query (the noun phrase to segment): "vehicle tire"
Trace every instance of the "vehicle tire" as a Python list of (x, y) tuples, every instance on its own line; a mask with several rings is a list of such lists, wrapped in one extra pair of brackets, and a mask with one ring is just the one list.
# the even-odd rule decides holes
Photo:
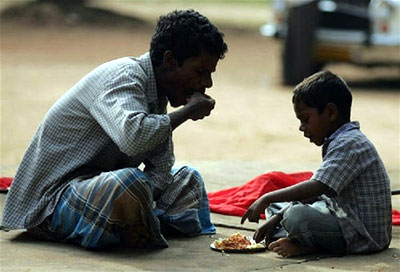
[(295, 85), (302, 81), (305, 78), (322, 68), (323, 64), (317, 63), (313, 60), (314, 33), (318, 23), (318, 12), (317, 1), (313, 1), (303, 4), (294, 6), (289, 9), (287, 24), (288, 28), (286, 39), (284, 41), (284, 46), (282, 56), (282, 71), (283, 83), (286, 85)]

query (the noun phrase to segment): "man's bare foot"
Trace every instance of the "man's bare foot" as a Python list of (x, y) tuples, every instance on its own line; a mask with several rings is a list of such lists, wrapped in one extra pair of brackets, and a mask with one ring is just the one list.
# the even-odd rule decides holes
[(286, 238), (281, 238), (276, 241), (272, 242), (268, 245), (268, 250), (276, 253), (284, 257), (291, 257), (303, 255), (311, 253), (316, 250), (315, 249), (315, 248), (304, 247), (299, 244), (296, 242), (285, 237)]

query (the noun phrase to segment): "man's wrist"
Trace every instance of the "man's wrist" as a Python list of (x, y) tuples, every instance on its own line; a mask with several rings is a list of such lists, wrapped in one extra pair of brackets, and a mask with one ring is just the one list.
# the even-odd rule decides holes
[(172, 130), (173, 130), (180, 125), (189, 119), (187, 110), (185, 108), (181, 108), (181, 109), (175, 111), (168, 114), (170, 119), (170, 122)]

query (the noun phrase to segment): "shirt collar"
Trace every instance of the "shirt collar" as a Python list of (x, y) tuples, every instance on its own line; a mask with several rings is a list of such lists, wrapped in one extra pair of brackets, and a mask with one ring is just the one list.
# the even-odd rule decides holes
[(137, 60), (141, 65), (143, 69), (148, 76), (149, 80), (148, 82), (148, 86), (146, 94), (147, 102), (149, 103), (153, 103), (158, 101), (156, 82), (154, 71), (149, 52), (147, 52), (139, 57)]
[(348, 122), (344, 124), (340, 127), (333, 133), (327, 138), (325, 138), (324, 143), (322, 149), (322, 156), (324, 157), (327, 151), (328, 147), (330, 143), (331, 142), (341, 134), (348, 131), (355, 129), (360, 129), (360, 125), (358, 121), (354, 121), (352, 122)]
[(149, 52), (147, 52), (139, 57), (137, 60), (141, 65), (143, 69), (149, 77), (148, 86), (146, 93), (146, 98), (152, 112), (161, 113), (166, 113), (166, 108), (168, 101), (166, 97), (165, 96), (161, 97), (158, 96), (156, 81), (155, 75)]

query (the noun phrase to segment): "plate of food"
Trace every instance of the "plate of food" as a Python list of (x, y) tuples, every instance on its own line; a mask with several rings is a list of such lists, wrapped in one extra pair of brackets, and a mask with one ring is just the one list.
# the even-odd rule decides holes
[(266, 250), (266, 247), (264, 243), (256, 243), (254, 239), (251, 237), (241, 234), (238, 232), (233, 234), (226, 238), (220, 238), (212, 243), (210, 244), (210, 248), (217, 251), (235, 253), (248, 253), (261, 252)]

